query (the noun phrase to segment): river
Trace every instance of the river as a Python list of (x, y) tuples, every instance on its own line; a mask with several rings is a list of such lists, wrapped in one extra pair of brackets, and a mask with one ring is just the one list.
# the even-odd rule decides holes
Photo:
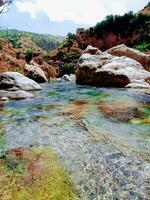
[(150, 199), (150, 100), (149, 95), (137, 90), (129, 89), (99, 88), (84, 86), (79, 86), (74, 83), (66, 82), (55, 82), (51, 83), (42, 84), (42, 91), (34, 92), (35, 98), (17, 101), (11, 101), (4, 107), (0, 109), (1, 130), (0, 151), (2, 157), (9, 150), (18, 148), (39, 147), (50, 148), (58, 156), (60, 161), (71, 178), (80, 200), (101, 200), (99, 199), (114, 200), (143, 200)]

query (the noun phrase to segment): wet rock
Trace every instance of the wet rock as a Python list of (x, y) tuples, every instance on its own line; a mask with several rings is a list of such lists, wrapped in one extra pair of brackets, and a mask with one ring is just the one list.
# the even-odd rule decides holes
[(140, 63), (133, 59), (129, 58), (125, 56), (120, 57), (114, 56), (111, 55), (106, 52), (104, 52), (100, 55), (92, 55), (88, 53), (86, 53), (81, 56), (77, 65), (76, 76), (76, 80), (77, 84), (104, 87), (131, 87), (136, 88), (134, 87), (143, 88), (150, 88), (150, 72), (146, 71)]
[(39, 84), (32, 80), (28, 78), (17, 72), (7, 72), (3, 73), (0, 73), (0, 89), (3, 89), (15, 87), (21, 90), (29, 91), (36, 90), (41, 90), (41, 86)]
[(137, 50), (130, 48), (123, 44), (121, 45), (119, 45), (112, 48), (106, 51), (110, 54), (114, 56), (125, 56), (133, 59), (139, 62), (146, 70), (150, 71), (150, 55), (146, 54), (143, 53)]
[(38, 66), (38, 63), (35, 67), (35, 65), (26, 65), (24, 69), (26, 73), (26, 75), (27, 77), (32, 79), (39, 83), (42, 83), (47, 82), (47, 79), (45, 75), (43, 70)]
[(150, 87), (149, 83), (147, 83), (144, 81), (143, 80), (139, 81), (137, 79), (137, 83), (136, 81), (133, 83), (128, 84), (126, 87), (129, 88), (150, 88)]
[(3, 101), (9, 101), (9, 98), (5, 97), (2, 97), (0, 100)]
[(71, 79), (69, 75), (66, 74), (61, 78), (66, 81), (71, 81)]
[(30, 93), (22, 90), (12, 91), (0, 90), (0, 97), (1, 97), (0, 101), (6, 102), (8, 100), (5, 101), (1, 99), (20, 99), (31, 98), (35, 97)]
[(9, 102), (9, 98), (5, 97), (1, 97), (3, 98), (0, 98), (0, 106), (2, 106)]
[(71, 82), (75, 82), (75, 78), (76, 78), (74, 74), (71, 74), (70, 76), (66, 74), (62, 77), (62, 81), (63, 80)]

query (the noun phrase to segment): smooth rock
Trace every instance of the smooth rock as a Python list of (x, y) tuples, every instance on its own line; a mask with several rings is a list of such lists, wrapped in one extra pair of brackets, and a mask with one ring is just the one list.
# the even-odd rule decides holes
[(9, 98), (7, 97), (2, 97), (0, 100), (1, 101), (9, 101)]
[(76, 80), (77, 84), (104, 87), (131, 87), (136, 88), (134, 87), (143, 88), (150, 88), (150, 72), (149, 72), (143, 68), (143, 67), (140, 63), (135, 60), (125, 56), (120, 57), (114, 56), (111, 55), (106, 52), (104, 52), (100, 55), (93, 55), (85, 53), (80, 58), (77, 65), (76, 76)]
[(0, 106), (4, 106), (5, 104), (9, 102), (9, 98), (5, 97), (1, 97), (3, 98), (0, 98)]
[(39, 83), (43, 83), (48, 81), (45, 75), (43, 70), (38, 66), (38, 64), (36, 65), (25, 65), (24, 69), (26, 73), (26, 76), (31, 79), (32, 79), (37, 82)]
[(122, 44), (123, 45), (119, 45), (112, 48), (106, 51), (110, 54), (114, 56), (125, 56), (133, 59), (139, 62), (146, 70), (150, 71), (150, 55), (146, 54), (143, 54), (145, 53), (139, 51), (132, 48), (127, 47), (126, 45)]
[(74, 76), (76, 75), (72, 74), (70, 76), (66, 74), (62, 77), (62, 81), (63, 80), (71, 82), (75, 82), (76, 77)]
[(41, 86), (39, 84), (32, 80), (27, 77), (26, 77), (21, 74), (17, 72), (6, 72), (4, 73), (0, 73), (0, 89), (13, 88), (13, 87), (17, 88), (21, 90), (29, 91), (36, 90), (41, 90)]
[(31, 93), (21, 90), (14, 91), (0, 90), (0, 96), (2, 100), (2, 98), (6, 98), (6, 97), (10, 99), (17, 99), (20, 100), (18, 99), (33, 98), (34, 97)]

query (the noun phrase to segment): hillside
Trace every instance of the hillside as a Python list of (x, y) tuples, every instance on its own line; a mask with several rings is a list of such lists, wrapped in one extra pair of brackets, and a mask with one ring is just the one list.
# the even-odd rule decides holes
[(105, 50), (110, 48), (116, 45), (122, 44), (122, 43), (127, 45), (131, 47), (136, 46), (134, 47), (140, 50), (145, 51), (150, 49), (150, 16), (146, 11), (150, 10), (149, 9), (149, 3), (141, 12), (137, 13), (129, 12), (122, 16), (116, 15), (110, 15), (106, 17), (103, 21), (98, 23), (93, 27), (91, 27), (85, 30), (86, 29), (79, 28), (77, 31), (77, 39), (79, 44), (81, 48), (85, 48), (89, 44), (96, 47), (100, 48), (101, 50)]
[(10, 30), (4, 29), (6, 30), (0, 30), (0, 38), (5, 39), (9, 39), (13, 44), (16, 48), (22, 48), (23, 50), (27, 50), (25, 49), (30, 48), (37, 53), (39, 52), (52, 50), (53, 49), (57, 48), (62, 41), (63, 41), (64, 37), (42, 34), (40, 34), (28, 32), (19, 31), (14, 29), (8, 29)]
[(150, 14), (150, 1), (147, 6), (143, 7), (145, 8), (141, 10), (140, 13), (145, 14)]

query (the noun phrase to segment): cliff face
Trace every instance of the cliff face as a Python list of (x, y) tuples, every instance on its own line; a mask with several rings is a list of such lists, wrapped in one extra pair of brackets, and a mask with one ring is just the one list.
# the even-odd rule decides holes
[(123, 16), (113, 16), (111, 15), (106, 17), (106, 19), (95, 26), (85, 30), (81, 28), (77, 29), (77, 38), (78, 42), (81, 47), (81, 48), (85, 48), (87, 45), (91, 45), (97, 47), (102, 50), (105, 50), (112, 47), (117, 45), (122, 44), (122, 43), (132, 47), (133, 45), (138, 44), (146, 40), (146, 42), (150, 41), (150, 15), (148, 15), (150, 10), (150, 6), (146, 6), (141, 12), (137, 14), (133, 14), (132, 12), (128, 13)]
[(12, 71), (17, 71), (22, 72), (22, 69), (25, 64), (24, 58), (23, 54), (21, 50), (18, 50), (13, 47), (12, 43), (7, 40), (1, 40), (0, 38), (0, 74), (1, 72)]
[(88, 45), (91, 45), (98, 48), (102, 50), (106, 50), (114, 46), (121, 44), (126, 44), (128, 46), (132, 46), (136, 43), (138, 43), (141, 39), (141, 37), (147, 36), (147, 32), (143, 32), (137, 31), (133, 32), (129, 37), (125, 37), (120, 34), (117, 34), (113, 32), (111, 32), (107, 34), (100, 38), (99, 37), (98, 39), (96, 35), (89, 36), (86, 31), (82, 33), (77, 32), (77, 35), (78, 41), (81, 47), (84, 48)]

